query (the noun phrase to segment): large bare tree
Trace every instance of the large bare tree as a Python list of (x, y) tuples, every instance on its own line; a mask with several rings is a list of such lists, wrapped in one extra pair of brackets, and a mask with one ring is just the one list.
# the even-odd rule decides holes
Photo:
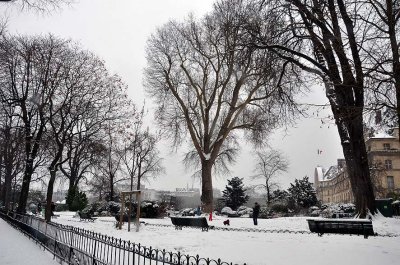
[(16, 109), (15, 113), (21, 121), (21, 126), (24, 132), (25, 157), (24, 173), (20, 196), (18, 204), (18, 212), (24, 212), (25, 211), (30, 185), (35, 166), (35, 161), (40, 151), (40, 145), (44, 136), (48, 122), (48, 116), (46, 112), (46, 106), (48, 106), (53, 87), (58, 85), (60, 80), (59, 71), (60, 62), (56, 59), (60, 51), (59, 46), (65, 45), (51, 37), (46, 38), (36, 37), (4, 37), (1, 43), (0, 52), (0, 70), (2, 90), (2, 103), (7, 104)]
[(6, 210), (10, 209), (12, 197), (12, 184), (23, 169), (23, 132), (18, 123), (19, 121), (13, 114), (14, 109), (6, 104), (0, 104), (0, 201), (2, 201)]
[(58, 85), (53, 87), (48, 106), (46, 109), (49, 117), (49, 122), (48, 131), (52, 143), (53, 151), (50, 147), (50, 156), (49, 167), (50, 178), (48, 183), (46, 211), (45, 219), (50, 222), (51, 214), (51, 206), (54, 183), (56, 179), (57, 173), (66, 161), (72, 157), (64, 156), (67, 145), (75, 135), (83, 132), (76, 129), (77, 126), (85, 126), (86, 129), (91, 129), (89, 125), (93, 123), (95, 118), (104, 120), (110, 110), (109, 106), (117, 107), (118, 101), (109, 102), (107, 95), (112, 93), (117, 94), (119, 83), (114, 83), (101, 61), (94, 55), (85, 51), (74, 45), (67, 45), (60, 47), (62, 51), (57, 60), (62, 64), (60, 67), (60, 74), (62, 78)]
[[(255, 21), (250, 21), (249, 28), (254, 32), (258, 31), (259, 39), (258, 47), (272, 51), (291, 62), (296, 64), (300, 68), (319, 77), (323, 84), (330, 104), (341, 141), (357, 209), (361, 216), (365, 216), (369, 210), (372, 214), (376, 212), (375, 199), (369, 169), (366, 150), (364, 142), (363, 125), (364, 98), (365, 88), (365, 76), (364, 67), (360, 50), (365, 40), (366, 28), (361, 20), (352, 19), (351, 13), (359, 7), (359, 3), (341, 0), (328, 0), (324, 1), (310, 0), (289, 0), (285, 1), (273, 0), (271, 1), (260, 1), (260, 10), (264, 10), (265, 20), (273, 18), (282, 23), (286, 24), (286, 30), (274, 32), (286, 41), (279, 44), (270, 42), (264, 35), (263, 27)], [(295, 56), (289, 59), (288, 56)]]
[(262, 143), (270, 131), (275, 128), (284, 118), (286, 103), (292, 100), (287, 82), (287, 78), (296, 78), (289, 72), (293, 69), (278, 56), (266, 50), (255, 49), (244, 44), (249, 42), (251, 37), (242, 27), (254, 5), (250, 2), (235, 0), (236, 1), (220, 1), (215, 4), (213, 11), (200, 20), (190, 17), (184, 23), (170, 22), (162, 27), (148, 40), (147, 51), (147, 67), (145, 71), (145, 83), (147, 91), (157, 105), (156, 118), (162, 130), (173, 140), (173, 144), (181, 144), (188, 136), (195, 150), (190, 157), (196, 159), (201, 168), (202, 194), (201, 199), (204, 205), (205, 211), (211, 211), (213, 207), (213, 170), (220, 165), (233, 160), (239, 132), (244, 132), (246, 139), (258, 144)]

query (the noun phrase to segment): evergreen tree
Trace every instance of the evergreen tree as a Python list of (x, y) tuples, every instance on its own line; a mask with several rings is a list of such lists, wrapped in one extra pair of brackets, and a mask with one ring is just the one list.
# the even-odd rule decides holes
[(271, 201), (274, 202), (281, 202), (285, 201), (287, 202), (291, 196), (286, 190), (282, 190), (278, 189), (274, 191), (273, 192), (271, 197)]
[(73, 187), (75, 188), (70, 189), (66, 198), (66, 203), (68, 206), (68, 210), (73, 211), (78, 211), (82, 210), (87, 206), (88, 202), (88, 200), (86, 194), (83, 192), (79, 191), (78, 187)]
[(226, 205), (234, 210), (235, 210), (242, 205), (248, 201), (249, 197), (249, 196), (245, 194), (246, 189), (244, 189), (243, 180), (243, 178), (235, 177), (230, 180), (228, 180), (228, 184), (223, 192), (223, 201), (224, 199)]
[(304, 178), (300, 180), (296, 179), (294, 185), (293, 183), (289, 184), (292, 186), (288, 189), (288, 191), (291, 196), (299, 206), (306, 208), (317, 204), (318, 199), (317, 201), (316, 193), (313, 187), (312, 183), (310, 183), (308, 178), (306, 175)]

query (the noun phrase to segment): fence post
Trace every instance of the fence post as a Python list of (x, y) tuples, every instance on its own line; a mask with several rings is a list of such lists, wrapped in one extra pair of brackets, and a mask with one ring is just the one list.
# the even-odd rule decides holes
[(70, 230), (71, 235), (70, 246), (70, 250), (68, 260), (68, 264), (71, 264), (71, 260), (73, 249), (73, 236), (74, 234), (72, 230)]
[(56, 255), (56, 251), (57, 239), (58, 231), (56, 228), (56, 234), (54, 240), (54, 255), (53, 259), (55, 259)]
[(97, 242), (98, 242), (95, 238), (94, 236), (93, 239), (95, 241), (93, 253), (92, 258), (92, 265), (95, 265), (96, 263), (96, 257), (95, 259), (96, 255), (97, 247)]

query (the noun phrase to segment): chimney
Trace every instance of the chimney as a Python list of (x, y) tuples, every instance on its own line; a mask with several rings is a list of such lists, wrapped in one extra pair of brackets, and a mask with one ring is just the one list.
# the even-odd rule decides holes
[(346, 164), (345, 159), (337, 159), (338, 170), (339, 169), (343, 169), (344, 168)]
[(380, 110), (376, 110), (375, 115), (375, 124), (381, 124), (382, 118), (382, 114)]
[(393, 128), (393, 136), (398, 139), (399, 139), (399, 127), (395, 127), (397, 128)]

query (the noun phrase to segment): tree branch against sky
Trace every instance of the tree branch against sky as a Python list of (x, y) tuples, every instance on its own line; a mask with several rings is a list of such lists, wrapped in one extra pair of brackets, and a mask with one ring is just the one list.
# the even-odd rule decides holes
[(191, 140), (201, 166), (202, 200), (207, 211), (211, 211), (213, 207), (212, 182), (212, 171), (217, 159), (223, 159), (226, 152), (236, 140), (239, 132), (244, 132), (247, 139), (260, 146), (269, 133), (285, 120), (285, 116), (294, 110), (289, 107), (292, 102), (291, 88), (287, 79), (296, 77), (291, 67), (277, 56), (266, 50), (257, 50), (244, 46), (251, 36), (243, 30), (243, 24), (253, 7), (252, 2), (242, 1), (220, 1), (215, 4), (212, 12), (199, 21), (190, 16), (183, 24), (173, 21), (163, 26), (149, 39), (147, 47), (147, 67), (145, 71), (145, 81), (146, 91), (154, 99), (157, 106), (156, 119), (164, 132), (173, 140), (173, 144), (180, 145), (187, 136)]
[(77, 1), (78, 0), (1, 0), (0, 5), (12, 4), (15, 5), (19, 6), (22, 10), (29, 10), (36, 11), (42, 13), (53, 11), (62, 8), (63, 6), (71, 4)]
[(400, 125), (400, 72), (399, 35), (400, 31), (399, 28), (400, 12), (398, 0), (387, 0), (383, 1), (371, 0), (360, 1), (361, 8), (353, 16), (367, 25), (369, 29), (365, 37), (365, 41), (367, 45), (362, 45), (360, 48), (364, 50), (365, 56), (364, 60), (368, 63), (365, 71), (370, 78), (368, 84), (367, 96), (368, 104), (372, 105), (371, 110), (379, 110), (392, 119), (396, 118), (395, 124)]

